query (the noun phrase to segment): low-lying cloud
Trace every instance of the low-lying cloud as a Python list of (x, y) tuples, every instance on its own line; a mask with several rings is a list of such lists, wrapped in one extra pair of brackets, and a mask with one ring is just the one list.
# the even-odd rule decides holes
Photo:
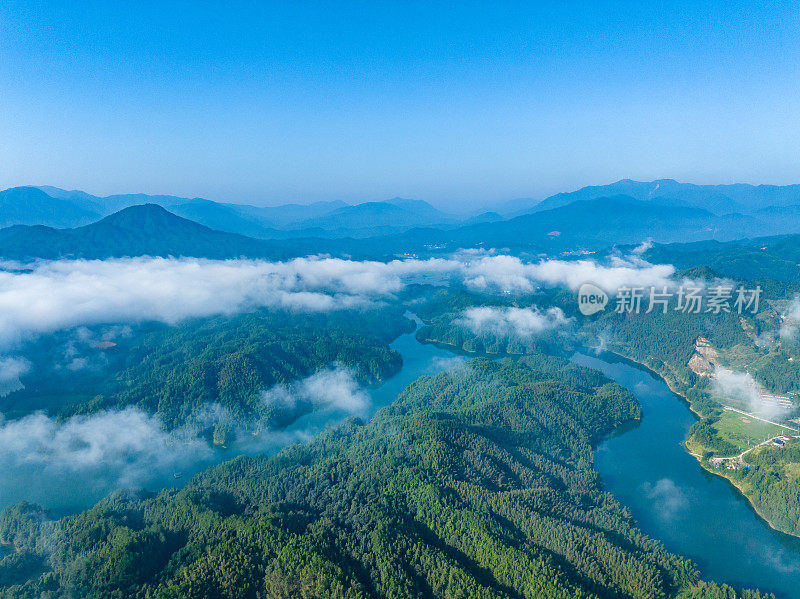
[(302, 405), (308, 405), (316, 408), (340, 410), (350, 414), (364, 414), (369, 406), (370, 400), (369, 395), (359, 384), (351, 370), (337, 365), (337, 367), (320, 371), (306, 378), (288, 385), (277, 385), (262, 392), (262, 400), (268, 405), (275, 405), (285, 408), (294, 409)]
[(715, 368), (712, 391), (724, 403), (731, 403), (741, 405), (745, 405), (747, 410), (764, 418), (775, 418), (786, 414), (776, 404), (765, 401), (761, 394), (763, 389), (748, 372), (734, 371), (717, 365)]
[(133, 258), (120, 260), (39, 262), (30, 272), (0, 272), (0, 343), (13, 344), (32, 334), (47, 333), (78, 326), (102, 323), (156, 321), (175, 323), (186, 318), (239, 312), (262, 307), (282, 308), (303, 311), (320, 311), (364, 305), (368, 295), (383, 295), (399, 289), (395, 276), (377, 278), (356, 262), (301, 259), (285, 263), (243, 260), (221, 261), (190, 259)]
[(30, 370), (31, 366), (30, 362), (26, 359), (21, 357), (8, 357), (4, 358), (0, 357), (0, 397), (4, 397), (13, 392), (24, 388), (20, 378)]
[(502, 337), (530, 338), (569, 324), (568, 320), (560, 308), (554, 307), (544, 310), (537, 308), (520, 308), (475, 307), (465, 310), (456, 322), (466, 327), (477, 334), (491, 334)]
[[(152, 321), (174, 324), (188, 318), (237, 313), (263, 308), (310, 312), (361, 308), (390, 298), (412, 282), (427, 282), (460, 285), (481, 293), (530, 293), (540, 286), (564, 286), (575, 289), (588, 279), (605, 288), (662, 283), (675, 269), (616, 258), (604, 266), (593, 261), (543, 261), (529, 264), (514, 256), (463, 254), (458, 258), (380, 262), (319, 258), (302, 258), (286, 261), (137, 258), (102, 260), (63, 260), (38, 263), (21, 268), (0, 264), (0, 352), (0, 396), (19, 390), (31, 364), (13, 351), (22, 342), (45, 334), (74, 329), (75, 334), (56, 358), (69, 370), (92, 368), (85, 347), (101, 347), (131, 332), (123, 327), (110, 327), (97, 334), (80, 327)], [(38, 412), (11, 422), (0, 419), (0, 506), (25, 498), (51, 507), (86, 506), (113, 489), (127, 486), (159, 487), (172, 483), (175, 472), (190, 473), (231, 454), (212, 449), (198, 434), (203, 424), (200, 419), (179, 430), (167, 431), (159, 418), (132, 407), (59, 421)], [(370, 409), (369, 397), (347, 369), (333, 367), (296, 382), (263, 391), (263, 401), (310, 405), (315, 412), (362, 414)], [(464, 312), (465, 323), (477, 329), (528, 338), (569, 324), (558, 308), (474, 308)], [(266, 431), (262, 440), (252, 442), (253, 451), (282, 446), (305, 435), (304, 431), (296, 427), (290, 431)], [(218, 421), (226, 416), (217, 405), (202, 411), (207, 421)]]
[(731, 399), (742, 402), (751, 403), (757, 399), (759, 395), (759, 386), (750, 374), (745, 372), (738, 372), (716, 365), (714, 375), (714, 391), (718, 394)]
[(52, 508), (84, 506), (97, 500), (115, 488), (147, 486), (152, 483), (173, 478), (174, 473), (197, 465), (211, 463), (213, 451), (206, 442), (189, 429), (167, 432), (158, 417), (150, 415), (137, 408), (130, 407), (123, 410), (102, 412), (89, 416), (75, 416), (61, 422), (40, 412), (0, 424), (0, 505), (6, 505), (24, 498)]
[(800, 297), (795, 297), (781, 316), (781, 323), (778, 334), (780, 338), (789, 341), (796, 341), (798, 329), (800, 326)]
[[(16, 420), (3, 421), (0, 415), (0, 508), (23, 499), (38, 503), (50, 509), (72, 509), (88, 507), (115, 488), (143, 488), (156, 489), (177, 483), (176, 473), (183, 479), (211, 464), (241, 453), (259, 453), (276, 450), (293, 442), (306, 440), (311, 433), (296, 425), (285, 430), (264, 430), (255, 422), (238, 421), (219, 404), (206, 404), (189, 423), (179, 429), (167, 430), (160, 418), (135, 407), (74, 416), (62, 421), (37, 412)], [(320, 371), (290, 384), (275, 386), (262, 394), (264, 402), (279, 402), (286, 407), (297, 407), (301, 402), (315, 412), (327, 413), (334, 420), (342, 414), (364, 414), (370, 404), (370, 395), (358, 384), (350, 370), (339, 366)], [(227, 451), (215, 450), (201, 432), (218, 421), (246, 433)]]
[(532, 292), (537, 286), (564, 287), (575, 290), (588, 281), (597, 285), (608, 292), (613, 292), (623, 286), (635, 287), (668, 286), (673, 283), (670, 278), (676, 272), (672, 265), (653, 265), (636, 258), (612, 257), (608, 264), (604, 265), (592, 260), (567, 261), (563, 260), (545, 260), (534, 263), (526, 263), (514, 256), (494, 256), (483, 258), (465, 265), (463, 274), (465, 283), (468, 287), (479, 291), (500, 290), (512, 292)]
[(606, 266), (589, 260), (572, 261), (548, 260), (529, 264), (513, 256), (501, 255), (476, 258), (378, 261), (356, 261), (328, 258), (300, 258), (288, 261), (173, 259), (148, 257), (104, 260), (63, 260), (38, 263), (28, 270), (0, 270), (0, 348), (13, 345), (33, 336), (85, 325), (158, 321), (173, 324), (187, 318), (242, 312), (263, 307), (298, 311), (315, 312), (363, 307), (401, 291), (407, 283), (423, 281), (460, 284), (479, 292), (528, 293), (540, 285), (576, 288), (588, 280), (609, 290), (624, 285), (662, 285), (674, 272), (673, 267), (615, 258)]

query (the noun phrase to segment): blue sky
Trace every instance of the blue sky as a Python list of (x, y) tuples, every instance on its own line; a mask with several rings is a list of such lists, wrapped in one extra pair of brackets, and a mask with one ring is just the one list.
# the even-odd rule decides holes
[(796, 3), (670, 2), (435, 3), (398, 2), (194, 3), (29, 2), (6, 0), (0, 4), (0, 186), (47, 184), (105, 194), (125, 192), (167, 193), (228, 201), (262, 203), (340, 199), (353, 202), (401, 196), (423, 199), (450, 209), (520, 197), (536, 197), (627, 177), (642, 180), (667, 177), (693, 182), (800, 183), (800, 11)]

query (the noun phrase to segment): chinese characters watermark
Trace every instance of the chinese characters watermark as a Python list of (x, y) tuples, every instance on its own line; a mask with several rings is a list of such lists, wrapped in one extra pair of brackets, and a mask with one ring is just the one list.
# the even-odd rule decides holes
[[(669, 310), (687, 314), (696, 314), (747, 313), (754, 314), (758, 312), (762, 290), (760, 286), (752, 288), (720, 284), (708, 287), (688, 285), (682, 285), (676, 289), (665, 287), (619, 287), (614, 297), (614, 312), (620, 314), (633, 314), (659, 312), (666, 314)], [(607, 294), (595, 285), (588, 283), (581, 286), (578, 293), (578, 303), (581, 313), (588, 316), (605, 309), (609, 301)]]

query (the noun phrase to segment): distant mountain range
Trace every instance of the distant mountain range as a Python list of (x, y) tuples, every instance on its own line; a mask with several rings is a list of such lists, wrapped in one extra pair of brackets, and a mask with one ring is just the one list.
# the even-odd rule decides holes
[(99, 214), (95, 211), (78, 202), (67, 202), (49, 195), (43, 191), (33, 187), (18, 187), (5, 190), (0, 192), (0, 227), (7, 227), (13, 225), (35, 225), (42, 224), (63, 227), (72, 227), (91, 222), (99, 218)]
[(687, 243), (658, 244), (644, 254), (645, 259), (654, 262), (672, 264), (683, 270), (707, 266), (720, 276), (736, 279), (771, 279), (796, 284), (800, 283), (800, 235), (780, 235), (753, 239), (724, 242), (714, 241), (703, 241)]
[(574, 250), (596, 250), (612, 245), (638, 243), (648, 240), (664, 243), (697, 241), (713, 239), (723, 241), (775, 234), (800, 233), (800, 218), (788, 218), (785, 214), (800, 214), (796, 207), (777, 208), (765, 212), (759, 211), (754, 214), (733, 213), (718, 215), (702, 208), (651, 200), (638, 200), (626, 195), (574, 201), (564, 205), (519, 216), (506, 220), (460, 227), (434, 236), (438, 245), (446, 244), (449, 248), (481, 246), (485, 247), (536, 250), (552, 253)]
[(555, 194), (532, 207), (526, 211), (542, 211), (566, 205), (577, 201), (622, 195), (628, 196), (637, 200), (658, 203), (670, 206), (693, 206), (720, 215), (737, 212), (748, 214), (772, 206), (783, 207), (793, 205), (800, 205), (800, 185), (789, 185), (785, 186), (737, 184), (725, 185), (698, 185), (678, 182), (670, 179), (663, 179), (650, 182), (641, 182), (624, 179), (612, 184), (599, 186), (588, 186), (573, 192)]
[(65, 228), (86, 225), (128, 207), (146, 204), (158, 205), (177, 215), (218, 230), (263, 239), (274, 239), (315, 236), (322, 237), (365, 237), (395, 233), (419, 226), (451, 226), (459, 222), (459, 218), (443, 213), (424, 201), (397, 198), (383, 202), (369, 202), (352, 206), (340, 201), (322, 202), (307, 205), (291, 204), (274, 207), (262, 207), (214, 202), (200, 198), (191, 199), (164, 195), (131, 194), (102, 197), (94, 196), (81, 191), (68, 191), (53, 187), (17, 187), (0, 192), (0, 227), (18, 224), (29, 225), (39, 224), (56, 228)]
[[(800, 233), (800, 202), (795, 203), (800, 186), (697, 186), (669, 181), (646, 183), (621, 181), (609, 186), (593, 187), (550, 197), (528, 213), (505, 219), (498, 213), (488, 212), (460, 220), (424, 202), (397, 198), (383, 202), (368, 202), (353, 206), (337, 202), (264, 208), (166, 196), (129, 195), (100, 198), (82, 192), (20, 186), (0, 193), (0, 257), (19, 260), (65, 257), (96, 258), (143, 255), (170, 256), (282, 258), (319, 253), (357, 257), (387, 257), (395, 255), (428, 255), (468, 247), (503, 248), (555, 255), (571, 251), (595, 251), (611, 246), (652, 240), (659, 243), (715, 241), (726, 242), (739, 239)], [(593, 195), (618, 188), (632, 193), (597, 197)], [(728, 212), (734, 206), (742, 210)]]
[(267, 254), (259, 240), (214, 230), (178, 216), (153, 203), (125, 208), (94, 223), (71, 229), (57, 229), (41, 225), (31, 226), (17, 225), (0, 230), (0, 248), (4, 257), (19, 260), (35, 258), (100, 258), (143, 255), (205, 256), (211, 258), (227, 258), (241, 255), (258, 256)]

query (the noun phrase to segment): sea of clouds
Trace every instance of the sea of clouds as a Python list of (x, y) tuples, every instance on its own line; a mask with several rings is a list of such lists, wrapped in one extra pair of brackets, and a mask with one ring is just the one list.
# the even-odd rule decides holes
[(361, 307), (394, 295), (410, 283), (424, 281), (461, 284), (477, 292), (529, 293), (539, 286), (562, 286), (575, 289), (588, 280), (610, 291), (622, 286), (668, 285), (675, 268), (669, 265), (652, 265), (635, 259), (612, 258), (608, 265), (589, 260), (549, 260), (527, 263), (516, 257), (503, 255), (425, 260), (357, 261), (329, 258), (300, 258), (288, 261), (176, 259), (148, 257), (104, 260), (64, 260), (36, 263), (30, 270), (0, 269), (0, 348), (7, 348), (33, 336), (84, 325), (157, 321), (173, 324), (187, 318), (240, 312), (262, 307), (312, 312)]
[[(622, 285), (666, 285), (675, 269), (668, 265), (649, 265), (636, 257), (611, 259), (604, 265), (591, 260), (526, 262), (517, 257), (466, 252), (449, 258), (395, 260), (384, 262), (312, 257), (283, 261), (144, 258), (45, 261), (22, 267), (11, 264), (0, 265), (0, 397), (21, 388), (24, 375), (32, 374), (30, 361), (17, 353), (22, 342), (56, 332), (97, 325), (127, 325), (150, 321), (174, 324), (188, 318), (237, 313), (261, 308), (313, 312), (363, 308), (389, 300), (411, 283), (455, 284), (480, 293), (529, 293), (541, 286), (561, 286), (575, 289), (588, 280), (610, 291)], [(176, 431), (166, 431), (158, 417), (132, 407), (59, 421), (40, 412), (15, 420), (0, 421), (0, 506), (25, 498), (53, 507), (85, 506), (118, 487), (159, 487), (169, 483), (176, 471), (191, 473), (221, 458), (198, 434), (204, 420), (219, 421), (226, 416), (219, 406), (206, 406), (197, 420)], [(292, 406), (302, 403), (320, 409), (359, 415), (369, 410), (369, 395), (345, 369), (335, 367), (316, 373), (305, 379), (263, 391), (262, 400)], [(530, 336), (567, 324), (567, 319), (559, 309), (473, 308), (462, 316), (470, 327)], [(308, 436), (304, 430), (266, 431), (249, 448), (279, 447)], [(68, 362), (75, 368), (84, 367), (77, 352)]]
[[(122, 259), (42, 261), (24, 269), (15, 264), (0, 265), (0, 368), (0, 397), (20, 388), (20, 378), (31, 366), (12, 351), (21, 343), (44, 334), (84, 326), (111, 323), (133, 324), (152, 320), (172, 324), (188, 318), (272, 308), (301, 312), (319, 312), (366, 307), (389, 298), (413, 282), (452, 283), (482, 293), (530, 293), (540, 286), (560, 286), (576, 289), (587, 280), (611, 292), (621, 286), (667, 286), (675, 269), (669, 265), (653, 265), (642, 261), (638, 256), (611, 257), (606, 265), (592, 260), (526, 262), (515, 256), (462, 253), (452, 258), (411, 259), (382, 262), (313, 257), (284, 261), (179, 259), (143, 257)], [(523, 326), (535, 326), (539, 314), (528, 314), (528, 323), (522, 322), (522, 314), (505, 313)]]

